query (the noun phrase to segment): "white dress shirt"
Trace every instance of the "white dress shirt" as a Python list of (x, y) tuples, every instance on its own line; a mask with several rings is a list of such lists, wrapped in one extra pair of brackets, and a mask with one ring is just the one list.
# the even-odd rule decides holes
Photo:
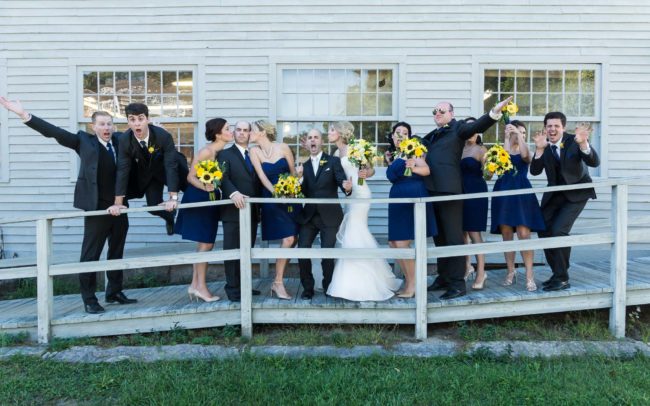
[(322, 155), (322, 151), (315, 156), (310, 156), (312, 166), (314, 175), (316, 175), (320, 164), (320, 162)]

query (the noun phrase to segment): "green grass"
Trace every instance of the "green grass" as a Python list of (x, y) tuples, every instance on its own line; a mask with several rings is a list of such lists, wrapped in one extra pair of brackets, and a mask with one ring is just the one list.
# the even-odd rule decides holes
[(471, 405), (570, 404), (604, 405), (609, 404), (648, 404), (650, 400), (650, 359), (639, 357), (625, 360), (598, 357), (562, 358), (552, 360), (496, 358), (486, 353), (479, 356), (450, 358), (430, 358), (372, 357), (357, 359), (302, 358), (267, 358), (251, 356), (228, 360), (143, 363), (125, 362), (114, 364), (72, 364), (29, 358), (16, 358), (0, 363), (0, 404), (213, 404), (224, 405), (257, 404), (387, 404), (467, 404)]

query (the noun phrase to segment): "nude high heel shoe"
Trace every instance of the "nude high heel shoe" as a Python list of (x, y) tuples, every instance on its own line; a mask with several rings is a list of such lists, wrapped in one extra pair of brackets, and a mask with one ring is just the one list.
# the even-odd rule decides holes
[(503, 286), (510, 286), (517, 283), (517, 273), (516, 269), (512, 271), (514, 272), (508, 272), (505, 279), (504, 278)]
[(285, 286), (284, 288), (283, 282), (273, 282), (270, 289), (270, 295), (272, 298), (274, 293), (279, 299), (287, 300), (291, 300), (293, 298), (286, 291)]
[(205, 302), (214, 302), (220, 300), (220, 297), (215, 295), (215, 296), (208, 297), (204, 296), (197, 290), (190, 287), (189, 289), (188, 287), (188, 293), (190, 297), (190, 301), (192, 301), (192, 297), (197, 298), (197, 302), (199, 298)]
[(475, 290), (481, 290), (485, 288), (487, 277), (488, 279), (488, 274), (484, 272), (484, 276), (480, 283), (479, 283), (478, 279), (478, 275), (475, 279), (473, 284), (472, 285), (472, 289)]

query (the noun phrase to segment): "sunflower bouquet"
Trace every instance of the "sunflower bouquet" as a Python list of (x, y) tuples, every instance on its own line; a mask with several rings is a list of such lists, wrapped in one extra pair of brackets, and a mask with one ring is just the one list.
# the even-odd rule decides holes
[(510, 123), (510, 117), (515, 115), (518, 111), (518, 105), (511, 101), (508, 104), (503, 107), (502, 108), (502, 117), (503, 123), (507, 125), (508, 124)]
[[(214, 185), (214, 188), (217, 189), (221, 183), (225, 169), (226, 168), (222, 168), (218, 162), (213, 160), (204, 160), (198, 162), (194, 167), (196, 170), (196, 175), (200, 182), (204, 184), (210, 184)], [(209, 192), (209, 197), (210, 201), (214, 201), (216, 197), (214, 190)]]
[[(377, 149), (369, 142), (363, 139), (354, 139), (348, 144), (347, 155), (349, 162), (360, 169), (374, 166), (373, 165), (373, 159), (377, 154)], [(362, 178), (358, 178), (358, 185), (364, 185), (364, 179)]]
[[(287, 173), (279, 175), (279, 178), (277, 182), (274, 186), (273, 197), (280, 198), (284, 197), (287, 198), (303, 198), (304, 196), (301, 190), (301, 186), (298, 178)], [(288, 204), (287, 210), (290, 214), (293, 210), (293, 206)]]
[[(420, 158), (427, 152), (427, 148), (422, 144), (418, 138), (412, 138), (401, 141), (398, 147), (401, 155), (405, 159), (416, 158)], [(404, 176), (411, 176), (412, 172), (411, 168), (407, 167), (404, 172)]]
[(495, 144), (487, 151), (485, 163), (483, 169), (484, 179), (489, 180), (495, 173), (500, 176), (509, 171), (515, 169), (511, 161), (510, 155), (500, 144)]

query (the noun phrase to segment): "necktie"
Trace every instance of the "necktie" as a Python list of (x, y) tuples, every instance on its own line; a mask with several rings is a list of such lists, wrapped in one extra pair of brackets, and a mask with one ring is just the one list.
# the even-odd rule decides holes
[(250, 173), (254, 172), (253, 171), (253, 166), (250, 159), (248, 150), (245, 150), (244, 155), (244, 159)]
[(116, 162), (116, 158), (113, 147), (112, 146), (111, 142), (108, 142), (107, 145), (107, 149), (111, 156), (114, 162)]
[(553, 155), (557, 162), (560, 162), (560, 158), (558, 149), (557, 145), (553, 145), (551, 146), (553, 154)]
[(142, 149), (146, 151), (147, 149), (147, 145), (145, 141), (140, 141), (140, 146), (141, 144)]

